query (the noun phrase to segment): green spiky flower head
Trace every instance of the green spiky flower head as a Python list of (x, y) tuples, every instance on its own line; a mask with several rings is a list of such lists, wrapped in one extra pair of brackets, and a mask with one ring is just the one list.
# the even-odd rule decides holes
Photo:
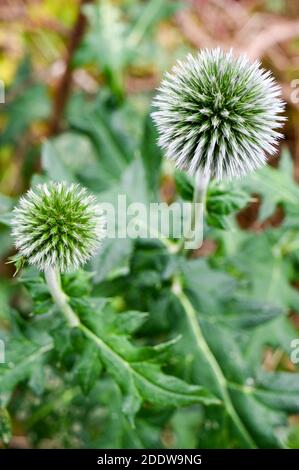
[(40, 270), (45, 270), (50, 267), (56, 267), (62, 272), (74, 270), (85, 263), (98, 249), (106, 234), (106, 220), (101, 207), (93, 196), (89, 194), (86, 189), (74, 184), (52, 182), (39, 185), (28, 191), (26, 195), (22, 197), (18, 205), (14, 210), (12, 235), (15, 240), (15, 244), (20, 256)]
[(159, 143), (166, 151), (166, 156), (175, 162), (176, 166), (192, 175), (199, 171), (219, 180), (225, 178), (229, 179), (243, 175), (265, 164), (267, 156), (275, 153), (277, 140), (283, 136), (277, 130), (282, 124), (285, 118), (280, 115), (284, 108), (284, 104), (280, 97), (281, 90), (269, 72), (261, 68), (259, 62), (250, 62), (244, 55), (234, 56), (232, 52), (225, 52), (219, 49), (204, 50), (194, 57), (190, 53), (184, 62), (178, 61), (171, 73), (167, 73), (154, 101), (156, 111), (152, 114), (159, 133)]

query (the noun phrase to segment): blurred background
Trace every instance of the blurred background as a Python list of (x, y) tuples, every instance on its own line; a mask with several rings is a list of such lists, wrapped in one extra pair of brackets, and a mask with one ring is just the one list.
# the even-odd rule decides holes
[[(5, 216), (34, 180), (38, 181), (45, 172), (50, 179), (75, 179), (95, 192), (107, 191), (118, 183), (124, 170), (138, 153), (154, 148), (153, 155), (158, 154), (149, 113), (152, 96), (161, 79), (162, 74), (189, 51), (219, 46), (245, 52), (253, 59), (259, 59), (265, 67), (271, 69), (282, 87), (288, 120), (284, 130), (285, 139), (277, 156), (269, 164), (276, 168), (279, 164), (282, 149), (288, 152), (292, 182), (299, 181), (299, 2), (292, 0), (101, 0), (0, 0), (0, 76), (5, 92), (5, 102), (0, 104), (0, 321), (5, 330), (9, 324), (8, 315), (11, 305), (25, 314), (30, 310), (29, 300), (12, 280), (14, 268), (5, 262), (14, 252)], [(32, 442), (21, 426), (22, 416), (17, 398), (13, 409), (16, 416), (14, 446), (27, 447), (34, 441), (37, 446), (92, 445), (93, 440), (73, 440), (61, 435), (72, 425), (76, 434), (76, 422), (63, 423), (52, 443), (47, 433), (43, 434), (38, 413), (28, 425), (35, 429)], [(259, 217), (260, 200), (258, 196), (238, 214), (239, 227), (254, 233), (281, 225), (283, 210), (278, 198), (264, 209), (264, 217)], [(193, 431), (180, 436), (180, 427), (185, 418), (177, 416), (174, 426), (178, 436), (174, 441), (168, 426), (162, 431), (162, 445), (196, 446)], [(166, 166), (159, 177), (159, 191), (162, 199), (168, 202), (174, 200), (176, 188), (173, 176)], [(270, 348), (263, 359), (270, 371), (283, 361), (284, 370), (293, 370), (293, 365)], [(207, 256), (215, 251), (215, 241), (208, 239), (198, 255)], [(72, 392), (61, 390), (62, 406), (67, 406), (72, 400)], [(154, 174), (155, 161), (152, 157), (147, 163), (148, 175)], [(147, 446), (158, 445), (158, 438), (148, 438)], [(276, 188), (275, 183), (264, 197), (275, 196)], [(291, 312), (293, 326), (298, 326), (298, 317)], [(153, 432), (153, 423), (146, 422), (149, 434)], [(35, 399), (29, 399), (26, 413)], [(194, 429), (192, 419), (189, 415), (190, 430)], [(257, 193), (257, 185), (253, 185), (252, 192)], [(150, 175), (148, 185), (154, 184)], [(47, 426), (55, 428), (53, 421)], [(292, 420), (298, 423), (298, 415)], [(46, 140), (51, 144), (44, 146)]]
[[(299, 160), (298, 125), (299, 91), (296, 95), (299, 64), (299, 3), (292, 0), (185, 0), (180, 1), (162, 0), (85, 1), (67, 0), (2, 0), (0, 4), (0, 77), (5, 87), (5, 104), (1, 104), (0, 192), (9, 196), (16, 196), (27, 188), (32, 174), (38, 167), (40, 146), (43, 139), (80, 126), (75, 114), (83, 102), (85, 107), (99, 96), (110, 95), (110, 110), (120, 109), (120, 113), (133, 111), (135, 118), (125, 119), (124, 125), (138, 131), (138, 117), (147, 111), (152, 91), (158, 86), (162, 73), (187, 52), (201, 48), (219, 46), (245, 52), (252, 58), (258, 58), (267, 67), (271, 69), (283, 88), (284, 97), (288, 104), (288, 122), (285, 132), (285, 138), (292, 152), (296, 164)], [(295, 177), (299, 177), (298, 170), (295, 164)], [(72, 145), (66, 138), (63, 143)], [(78, 137), (78, 132), (71, 135)]]

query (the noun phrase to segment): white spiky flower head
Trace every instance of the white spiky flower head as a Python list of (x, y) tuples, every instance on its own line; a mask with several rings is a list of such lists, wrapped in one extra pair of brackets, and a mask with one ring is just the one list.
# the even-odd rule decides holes
[(167, 73), (153, 103), (157, 110), (152, 115), (159, 133), (159, 145), (166, 150), (166, 157), (174, 161), (177, 167), (193, 175), (199, 170), (213, 178), (220, 180), (224, 178), (229, 179), (243, 175), (265, 164), (268, 156), (276, 153), (276, 142), (283, 136), (277, 130), (285, 119), (280, 114), (284, 108), (284, 102), (280, 99), (281, 91), (270, 72), (262, 69), (257, 61), (251, 63), (244, 54), (236, 57), (231, 52), (225, 52), (218, 48), (199, 52), (196, 57), (189, 54), (184, 62), (178, 61), (171, 73)]
[(98, 249), (106, 235), (106, 219), (102, 209), (94, 197), (83, 188), (77, 184), (51, 182), (46, 184), (41, 184), (28, 191), (20, 200), (19, 205), (13, 210), (12, 235), (15, 240), (15, 244), (20, 256), (40, 270), (45, 270), (51, 267), (57, 267), (60, 272), (75, 270), (86, 262)]

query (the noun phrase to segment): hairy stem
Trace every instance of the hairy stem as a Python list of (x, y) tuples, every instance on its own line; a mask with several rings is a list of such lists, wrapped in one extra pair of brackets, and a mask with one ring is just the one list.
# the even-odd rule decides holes
[(198, 348), (202, 353), (208, 362), (218, 384), (222, 399), (224, 403), (226, 410), (239, 432), (239, 433), (247, 444), (249, 448), (255, 448), (257, 447), (255, 443), (242, 422), (234, 407), (229, 394), (227, 381), (203, 334), (199, 323), (197, 317), (196, 311), (188, 298), (183, 291), (179, 282), (176, 281), (173, 288), (175, 294), (183, 307), (187, 317), (190, 327), (195, 339)]
[(75, 327), (79, 326), (80, 322), (77, 316), (69, 304), (69, 300), (67, 296), (62, 289), (61, 284), (60, 274), (57, 268), (53, 267), (48, 267), (44, 272), (45, 278), (50, 292), (54, 302), (62, 313), (63, 313), (68, 322), (71, 327)]

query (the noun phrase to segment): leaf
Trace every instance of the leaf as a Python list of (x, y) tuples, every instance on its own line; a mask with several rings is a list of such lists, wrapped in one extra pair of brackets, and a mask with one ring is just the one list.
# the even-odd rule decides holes
[[(135, 23), (132, 28), (128, 27), (124, 20), (126, 14), (118, 7), (106, 0), (97, 5), (88, 5), (84, 7), (84, 11), (89, 21), (90, 27), (75, 56), (75, 65), (83, 65), (93, 63), (99, 66), (104, 75), (109, 86), (116, 97), (122, 99), (124, 95), (124, 72), (128, 65), (136, 62), (136, 54), (141, 48), (143, 39), (147, 38), (149, 34), (158, 21), (173, 14), (181, 5), (163, 0), (149, 0), (140, 10), (136, 16)], [(138, 53), (137, 58), (142, 54)]]
[(4, 195), (0, 194), (0, 224), (3, 224), (4, 226), (11, 227), (12, 214), (12, 210), (14, 205), (14, 200)]
[(207, 222), (209, 226), (224, 230), (228, 230), (231, 226), (228, 216), (244, 208), (248, 203), (250, 199), (249, 195), (244, 191), (234, 189), (228, 185), (227, 187), (212, 185), (209, 186), (207, 197)]
[(289, 308), (299, 309), (299, 293), (291, 286), (292, 272), (291, 259), (284, 256), (280, 250), (279, 241), (279, 232), (269, 230), (259, 234), (248, 234), (244, 237), (240, 238), (235, 255), (231, 257), (230, 261), (234, 268), (246, 281), (246, 290), (251, 297), (257, 300), (270, 303), (285, 310)]
[(295, 183), (291, 169), (292, 168), (291, 157), (287, 149), (284, 149), (281, 158), (279, 166), (281, 170), (266, 166), (250, 175), (246, 179), (242, 180), (241, 187), (251, 193), (256, 193), (262, 196), (261, 206), (259, 212), (259, 220), (262, 222), (273, 214), (278, 204), (282, 204), (286, 209), (289, 205), (298, 207), (299, 193), (299, 186)]
[(157, 132), (154, 126), (151, 116), (147, 115), (145, 119), (144, 126), (144, 130), (141, 145), (141, 155), (145, 170), (145, 174), (147, 183), (148, 190), (150, 194), (156, 195), (159, 188), (160, 173), (160, 169), (162, 160), (162, 153), (160, 148), (157, 144)]
[(132, 50), (136, 50), (143, 38), (150, 33), (150, 32), (157, 23), (166, 17), (170, 16), (176, 12), (181, 6), (179, 2), (173, 3), (166, 0), (149, 0), (145, 6), (146, 7), (142, 6), (142, 9), (136, 21), (128, 35), (127, 42), (127, 47)]
[[(107, 211), (108, 238), (104, 243), (101, 254), (92, 261), (92, 268), (95, 272), (95, 281), (98, 282), (113, 271), (113, 269), (122, 267), (126, 268), (133, 249), (133, 241), (128, 237), (127, 228), (129, 221), (133, 219), (143, 233), (147, 233), (154, 238), (158, 238), (161, 234), (151, 231), (151, 227), (148, 223), (147, 218), (147, 212), (149, 200), (144, 173), (144, 168), (140, 159), (138, 158), (127, 167), (119, 182), (108, 191), (97, 195), (99, 202), (108, 203), (113, 207), (113, 211)], [(145, 217), (137, 211), (136, 216), (131, 217), (127, 215), (127, 207), (136, 202), (139, 208), (142, 203), (145, 210)]]
[[(215, 183), (210, 183), (207, 194), (206, 210), (207, 214), (207, 221), (208, 225), (222, 230), (226, 230), (230, 228), (231, 224), (227, 216), (237, 212), (248, 204), (250, 197), (247, 192), (233, 188), (229, 185), (226, 186), (222, 185), (215, 185)], [(194, 192), (194, 180), (184, 172), (176, 170), (175, 175), (176, 188), (179, 195), (185, 200), (192, 201)]]
[(219, 404), (219, 402), (209, 393), (200, 387), (193, 385), (191, 385), (175, 377), (166, 375), (161, 372), (160, 368), (156, 365), (152, 364), (137, 363), (133, 365), (135, 380), (144, 400), (159, 406), (166, 407), (171, 407), (186, 406), (195, 403), (202, 403), (206, 405)]
[(8, 258), (7, 264), (14, 264), (16, 271), (15, 269), (14, 277), (26, 264), (26, 258), (19, 254), (17, 254)]
[(298, 425), (294, 425), (290, 430), (286, 438), (286, 447), (292, 449), (298, 449), (299, 447), (299, 427)]
[(51, 109), (51, 104), (46, 86), (40, 83), (29, 84), (32, 79), (32, 68), (29, 59), (26, 57), (19, 67), (15, 81), (12, 85), (10, 90), (8, 90), (7, 97), (11, 93), (12, 98), (1, 106), (1, 112), (5, 112), (6, 118), (6, 124), (0, 136), (0, 145), (17, 144), (22, 135), (31, 124), (37, 121), (48, 119)]
[[(107, 329), (106, 312), (93, 312), (85, 309), (80, 314), (83, 324), (81, 328), (84, 333), (97, 347), (101, 358), (107, 370), (114, 378), (123, 390), (124, 398), (123, 410), (132, 421), (142, 402), (146, 401), (156, 406), (166, 406), (171, 407), (183, 406), (194, 403), (213, 404), (219, 403), (212, 395), (200, 387), (190, 385), (176, 378), (164, 374), (161, 370), (159, 365), (143, 361), (144, 354), (143, 349), (132, 345), (128, 340), (121, 336), (117, 342), (117, 336), (111, 336), (111, 319), (109, 320)], [(148, 353), (154, 357), (158, 357), (153, 347), (151, 353), (148, 347)], [(111, 316), (112, 312), (108, 314)]]
[(102, 367), (101, 363), (99, 359), (98, 351), (95, 345), (89, 342), (86, 346), (83, 353), (80, 357), (80, 359), (77, 363), (74, 371), (75, 377), (81, 387), (84, 394), (88, 394), (97, 381), (100, 375)]
[(223, 271), (210, 268), (208, 261), (204, 259), (197, 259), (192, 262), (187, 263), (181, 262), (181, 271), (186, 282), (186, 287), (191, 294), (197, 308), (201, 311), (209, 313), (209, 316), (217, 315), (218, 312), (222, 313), (223, 311), (222, 307), (225, 301), (230, 300), (236, 289), (236, 280), (230, 275)]
[(259, 398), (264, 404), (272, 408), (290, 413), (298, 413), (299, 407), (299, 382), (298, 373), (280, 372), (263, 372), (258, 375), (256, 383), (253, 387), (249, 388), (255, 396)]
[(113, 5), (108, 1), (104, 1), (97, 5), (86, 5), (83, 10), (89, 21), (90, 25), (90, 29), (86, 35), (75, 57), (75, 61), (76, 65), (94, 62), (102, 69), (112, 90), (116, 95), (121, 98), (124, 92), (124, 88), (122, 70), (126, 62), (126, 57), (125, 26), (121, 18), (120, 9)]
[(208, 191), (207, 200), (207, 208), (208, 214), (216, 215), (228, 215), (232, 213), (236, 212), (245, 207), (249, 201), (249, 196), (246, 192), (229, 188), (224, 188), (216, 186), (211, 186)]
[(140, 328), (143, 323), (147, 320), (149, 314), (136, 311), (127, 311), (121, 313), (117, 315), (113, 315), (112, 323), (113, 327), (117, 330), (119, 334), (124, 334), (122, 335), (130, 334), (130, 335)]
[(16, 337), (7, 342), (6, 355), (6, 363), (0, 365), (0, 393), (12, 391), (16, 384), (31, 376), (36, 364), (36, 361), (48, 352), (53, 348), (53, 344), (49, 342), (45, 344), (35, 344), (24, 337)]
[(176, 169), (174, 174), (175, 178), (176, 188), (178, 193), (184, 200), (191, 201), (193, 200), (194, 186), (194, 180), (184, 172)]
[(43, 360), (37, 360), (34, 368), (32, 372), (30, 377), (29, 384), (30, 387), (36, 395), (40, 396), (43, 394), (45, 387), (45, 376), (44, 365)]
[(197, 437), (201, 430), (203, 419), (203, 412), (201, 406), (193, 406), (183, 409), (177, 410), (174, 414), (171, 419), (171, 428), (174, 434), (174, 442), (171, 447), (173, 448), (186, 449), (197, 449)]
[(96, 283), (100, 282), (115, 270), (128, 267), (129, 259), (133, 249), (133, 241), (129, 239), (119, 239), (107, 238), (103, 243), (102, 248), (100, 253), (92, 259), (91, 263), (92, 269), (95, 273), (94, 278), (94, 282)]
[[(217, 363), (217, 368), (225, 385), (229, 391), (229, 396), (238, 419), (229, 419), (235, 434), (238, 429), (242, 431), (238, 438), (241, 446), (248, 445), (250, 441), (254, 445), (260, 447), (281, 447), (282, 443), (280, 439), (278, 429), (286, 428), (288, 414), (297, 412), (299, 404), (297, 398), (298, 374), (265, 373), (261, 366), (261, 346), (268, 344), (265, 335), (260, 336), (260, 346), (250, 344), (255, 336), (254, 325), (250, 325), (251, 337), (248, 330), (233, 330), (228, 316), (227, 320), (217, 319), (217, 302), (224, 315), (228, 305), (228, 296), (233, 294), (227, 290), (219, 291), (219, 287), (222, 283), (213, 282), (211, 278), (206, 280), (212, 298), (217, 295), (216, 301), (202, 301), (206, 296), (199, 289), (195, 290), (196, 281), (201, 285), (199, 276), (206, 274), (201, 270), (204, 266), (203, 261), (197, 261), (187, 262), (188, 269), (183, 268), (185, 285), (187, 289), (191, 289), (194, 320), (199, 323), (203, 336), (202, 340), (195, 333), (188, 318), (182, 319), (178, 331), (183, 331), (183, 336), (185, 343), (178, 343), (177, 348), (182, 351), (190, 350), (190, 342), (193, 336), (192, 361), (189, 357), (189, 366), (192, 379), (221, 397), (221, 393), (214, 372)], [(269, 337), (274, 338), (271, 328), (281, 317), (272, 319), (269, 315), (267, 326), (261, 326), (269, 331)], [(208, 354), (203, 354), (202, 341), (206, 343), (215, 362), (210, 362)], [(252, 346), (256, 353), (250, 360), (246, 349), (247, 345)], [(186, 360), (181, 366), (186, 369), (187, 365)], [(244, 439), (244, 435), (248, 435), (248, 443)], [(219, 274), (215, 270), (215, 281)], [(280, 340), (276, 337), (275, 342), (279, 344)], [(224, 302), (224, 308), (221, 304), (221, 297)], [(204, 292), (206, 287), (202, 285)]]

